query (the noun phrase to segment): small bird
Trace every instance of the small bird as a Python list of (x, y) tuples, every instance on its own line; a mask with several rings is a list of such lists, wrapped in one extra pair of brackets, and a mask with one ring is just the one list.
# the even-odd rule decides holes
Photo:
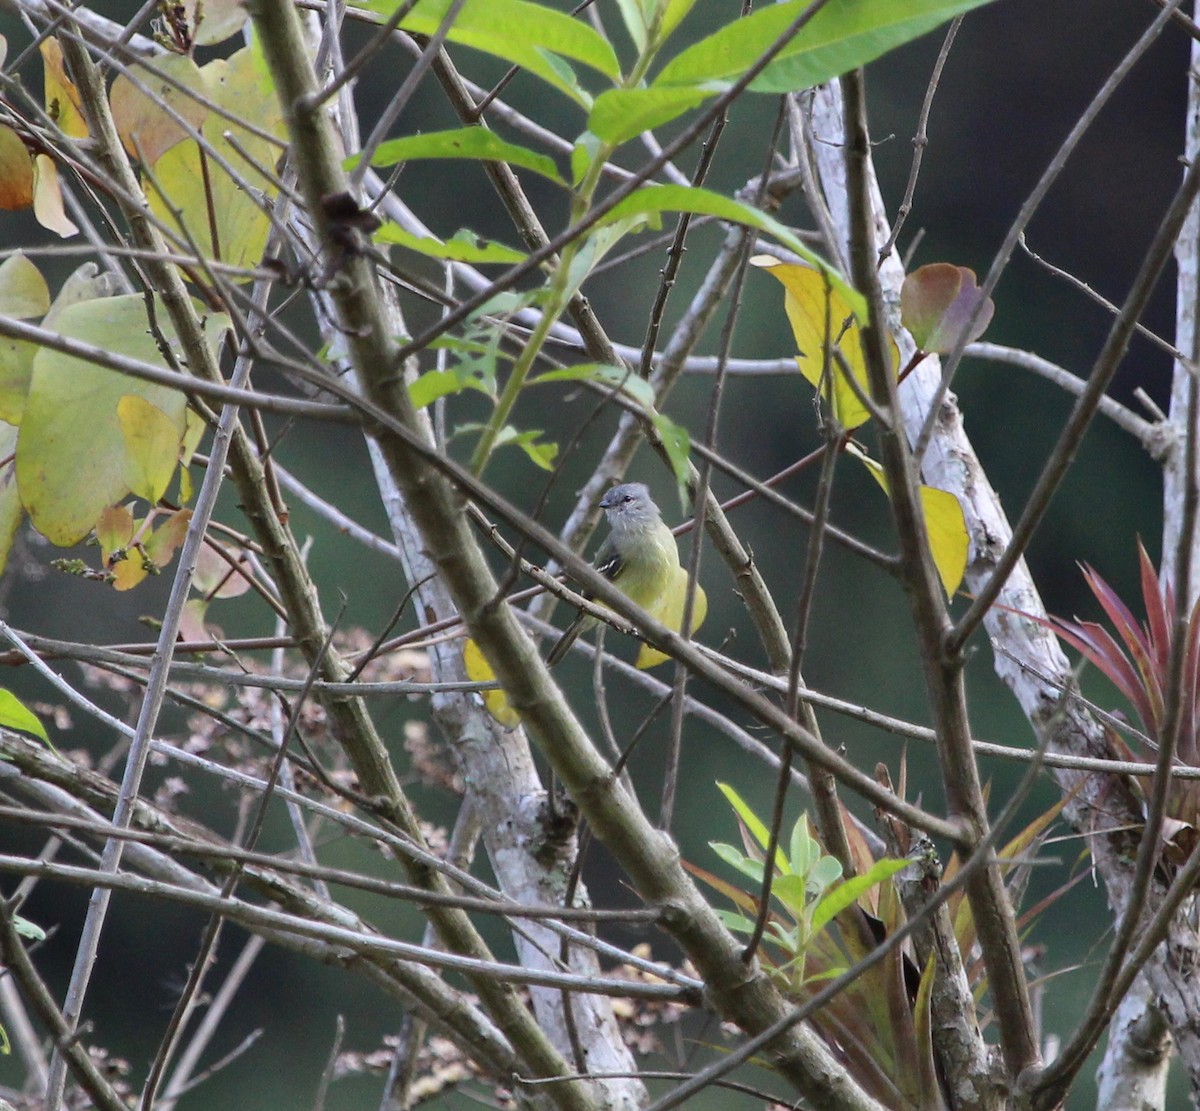
[[(681, 627), (688, 576), (680, 562), (677, 543), (644, 483), (630, 483), (612, 487), (598, 503), (604, 509), (611, 532), (599, 549), (595, 562), (596, 569), (637, 604), (673, 629)], [(553, 646), (547, 658), (549, 667), (558, 663), (580, 634), (598, 623), (596, 618), (581, 611)], [(707, 611), (703, 589), (697, 586), (693, 609), (692, 628), (698, 627)], [(638, 667), (651, 666), (669, 657), (644, 644), (638, 660)]]

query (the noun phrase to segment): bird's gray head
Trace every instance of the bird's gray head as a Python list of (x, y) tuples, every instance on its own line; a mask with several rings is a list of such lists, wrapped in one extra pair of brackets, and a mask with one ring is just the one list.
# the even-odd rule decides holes
[(629, 483), (613, 487), (602, 498), (598, 504), (605, 510), (609, 525), (616, 531), (643, 528), (654, 524), (661, 519), (660, 511), (652, 498), (648, 487), (642, 483)]

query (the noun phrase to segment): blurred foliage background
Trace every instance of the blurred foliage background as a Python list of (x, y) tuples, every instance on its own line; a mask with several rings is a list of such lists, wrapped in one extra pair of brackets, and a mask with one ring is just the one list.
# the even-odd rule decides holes
[[(922, 262), (949, 261), (983, 272), (1026, 195), (1087, 103), (1157, 9), (1146, 0), (1000, 0), (968, 15), (951, 53), (932, 109), (927, 150), (901, 247)], [(1122, 299), (1180, 173), (1188, 42), (1172, 28), (1138, 67), (1082, 143), (1029, 229), (1029, 246), (1114, 301)], [(260, 1040), (184, 1102), (183, 1108), (282, 1106), (309, 1101), (333, 1042), (335, 1015), (346, 1016), (345, 1048), (368, 1050), (399, 1026), (399, 1009), (350, 977), (268, 948), (213, 1053), (223, 1054), (260, 1026)], [(1096, 617), (1076, 564), (1088, 561), (1127, 598), (1136, 592), (1136, 536), (1157, 556), (1161, 516), (1156, 468), (1131, 439), (1101, 421), (1092, 432), (1029, 557), (1051, 613)], [(806, 678), (814, 688), (924, 722), (923, 694), (902, 593), (883, 572), (828, 546), (809, 641)], [(101, 1040), (129, 1059), (139, 1078), (156, 1044), (203, 924), (191, 913), (118, 895), (88, 1011)], [(1070, 398), (1026, 372), (967, 359), (955, 383), (969, 433), (1012, 518), (1017, 515), (1069, 408)], [(0, 588), (5, 616), (15, 627), (53, 636), (116, 642), (148, 638), (137, 618), (162, 610), (166, 581), (123, 595), (48, 569), (59, 553), (27, 533)], [(985, 339), (1028, 349), (1085, 375), (1109, 325), (1105, 311), (1019, 255), (998, 287), (996, 317)], [(810, 390), (798, 376), (730, 380), (717, 440), (720, 451), (760, 477), (775, 473), (818, 445)], [(717, 869), (707, 841), (734, 839), (735, 825), (713, 783), (725, 779), (762, 812), (768, 810), (774, 776), (702, 726), (688, 726), (676, 830), (687, 859)], [(1092, 948), (1109, 922), (1101, 896), (1087, 879), (1042, 917), (1027, 937), (1053, 979), (1043, 1001), (1046, 1031), (1069, 1030), (1092, 983)], [(870, 66), (868, 78), (876, 162), (890, 210), (902, 200), (921, 100), (942, 39), (940, 30)], [(378, 632), (408, 588), (394, 565), (359, 548), (293, 501), (293, 528), (313, 538), (310, 560), (329, 613), (346, 599), (345, 624)], [(346, 429), (274, 423), (280, 461), (375, 531), (386, 530), (362, 442)], [(437, 233), (450, 234), (462, 226), (515, 244), (516, 238), (481, 170), (428, 163), (406, 168), (396, 187)], [(604, 327), (619, 342), (640, 344), (663, 256), (658, 250), (604, 275), (586, 289)], [(807, 531), (753, 502), (732, 516), (789, 616), (797, 593)], [(735, 108), (709, 185), (732, 191), (760, 171), (777, 101), (750, 95)], [(739, 357), (780, 357), (792, 354), (779, 288), (768, 276), (749, 274), (733, 347)], [(57, 990), (66, 983), (86, 894), (42, 885), (24, 913), (54, 932), (37, 957)], [(1032, 741), (1027, 723), (992, 674), (988, 646), (979, 639), (969, 670), (976, 733), (986, 739), (1022, 746)], [(891, 547), (886, 503), (870, 479), (842, 466), (834, 502), (834, 522), (884, 547)], [(591, 395), (567, 390), (523, 399), (517, 422), (565, 442), (595, 406)], [(701, 571), (712, 608), (701, 639), (717, 645), (733, 635), (747, 653), (754, 641), (723, 568), (708, 556)], [(826, 736), (868, 770), (881, 759), (897, 774), (903, 745), (853, 722), (822, 715)], [(1126, 404), (1139, 386), (1165, 407), (1170, 369), (1165, 355), (1138, 338), (1113, 388)], [(607, 414), (593, 426), (555, 484), (544, 519), (559, 525), (613, 425)], [(510, 102), (568, 137), (578, 132), (581, 118), (536, 82), (519, 76), (505, 93)], [(366, 129), (398, 83), (408, 57), (392, 50), (366, 72), (357, 89)], [(666, 325), (686, 306), (723, 232), (710, 226), (693, 233)], [(1049, 846), (1027, 901), (1033, 902), (1088, 865), (1078, 838)], [(498, 458), (491, 476), (508, 496), (528, 507), (549, 477), (511, 450)], [(701, 435), (712, 380), (696, 375), (676, 390), (667, 411)], [(413, 910), (351, 893), (346, 900), (392, 932), (418, 937), (423, 923)], [(638, 785), (652, 800), (660, 787), (665, 720), (658, 721), (632, 764)], [(430, 81), (401, 121), (404, 134), (456, 123)], [(268, 634), (271, 615), (244, 599), (213, 613), (229, 635)], [(908, 747), (909, 790), (937, 807), (941, 791), (930, 751)], [(426, 716), (423, 704), (398, 702), (378, 710), (399, 767), (406, 768), (402, 724)], [(649, 481), (673, 522), (682, 517), (669, 475), (650, 453), (640, 455), (631, 477)], [(592, 849), (586, 875), (597, 905), (629, 901), (600, 850)], [(339, 1080), (328, 1095), (331, 1110), (376, 1107), (379, 1079)], [(715, 1029), (688, 1028), (669, 1046), (671, 1060), (693, 1066), (721, 1040)], [(696, 36), (737, 14), (735, 0), (701, 0), (682, 30)], [(617, 733), (632, 731), (651, 705), (647, 696), (613, 687)], [(113, 742), (76, 715), (76, 728), (55, 731), (59, 746), (88, 748), (99, 759)], [(236, 818), (236, 798), (214, 786), (191, 795), (182, 809)], [(0, 213), (0, 243), (46, 243), (30, 217)], [(533, 178), (526, 187), (552, 231), (565, 216), (561, 197)], [(568, 660), (562, 672), (587, 720), (591, 697), (586, 664)], [(1145, 323), (1166, 337), (1172, 333), (1173, 290), (1164, 283)], [(451, 821), (454, 800), (415, 784), (414, 795), (431, 821)], [(2, 679), (27, 701), (53, 701), (53, 692), (23, 670)], [(984, 768), (995, 800), (1005, 799), (1021, 769), (997, 763)], [(387, 864), (349, 841), (337, 849), (348, 864), (385, 874)], [(482, 83), (500, 75), (501, 67), (459, 49), (458, 64)], [(1024, 807), (1028, 820), (1059, 794), (1047, 779)], [(1101, 679), (1085, 674), (1084, 689), (1107, 708), (1118, 701)], [(788, 494), (810, 505), (814, 478), (803, 475), (784, 486)], [(32, 837), (6, 826), (0, 836), (11, 850), (37, 848)], [(14, 45), (28, 41), (18, 24), (0, 14), (0, 27)], [(694, 1106), (734, 1107), (736, 1096), (712, 1092)], [(1089, 1074), (1067, 1106), (1093, 1106)], [(621, 36), (611, 4), (601, 0), (600, 12), (616, 38)], [(781, 216), (803, 227), (809, 223), (797, 200)], [(468, 1107), (475, 1101), (463, 1092), (445, 1097), (440, 1106)], [(106, 3), (105, 14), (128, 19), (135, 5)], [(610, 635), (607, 646), (629, 658), (633, 647)], [(54, 288), (70, 267), (45, 264)], [(635, 166), (643, 152), (633, 143), (620, 161)], [(237, 931), (228, 932), (221, 957), (236, 953)], [(663, 938), (654, 936), (655, 956), (674, 957)], [(489, 935), (503, 954), (511, 948), (493, 927)], [(414, 332), (429, 311), (411, 306)], [(237, 524), (236, 506), (226, 504), (222, 518)], [(718, 477), (721, 497), (739, 491)], [(718, 323), (702, 348), (713, 352)]]

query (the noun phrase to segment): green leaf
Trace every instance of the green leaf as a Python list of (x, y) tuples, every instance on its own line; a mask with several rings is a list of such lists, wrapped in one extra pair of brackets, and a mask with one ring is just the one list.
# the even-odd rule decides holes
[(761, 883), (762, 877), (762, 864), (747, 857), (734, 847), (725, 843), (710, 842), (710, 846), (717, 856), (740, 872)]
[(373, 238), (377, 243), (400, 246), (428, 257), (460, 262), (516, 264), (523, 261), (527, 255), (502, 244), (477, 236), (465, 229), (460, 230), (447, 242), (430, 236), (420, 236), (406, 230), (392, 222), (386, 222), (374, 233)]
[(765, 850), (769, 840), (769, 834), (767, 828), (733, 787), (727, 784), (718, 782), (717, 786), (760, 847)]
[(50, 307), (49, 291), (45, 280), (38, 269), (22, 252), (18, 251), (6, 259), (0, 266), (0, 315), (21, 319), (42, 317)]
[(505, 426), (500, 432), (495, 441), (495, 447), (510, 445), (519, 446), (536, 466), (548, 471), (553, 471), (553, 464), (559, 449), (557, 443), (540, 440), (543, 430), (532, 430), (520, 431), (510, 426)]
[(14, 914), (12, 918), (12, 924), (17, 934), (36, 942), (44, 941), (47, 935), (43, 929), (35, 923), (19, 915)]
[[(50, 308), (50, 291), (40, 271), (19, 251), (0, 265), (0, 316), (15, 317), (19, 320), (44, 316)], [(17, 426), (25, 407), (25, 396), (29, 391), (29, 379), (34, 370), (34, 355), (38, 352), (34, 344), (0, 337), (0, 419)], [(7, 458), (11, 445), (2, 457)], [(4, 559), (0, 559), (0, 566), (4, 566)]]
[[(372, 159), (372, 165), (379, 167), (390, 166), (403, 161), (435, 159), (469, 159), (506, 163), (528, 169), (561, 184), (565, 184), (553, 160), (547, 156), (502, 139), (494, 132), (480, 125), (397, 138), (381, 144)], [(352, 169), (360, 159), (355, 155), (346, 160), (346, 167)]]
[(784, 225), (767, 214), (751, 206), (703, 188), (677, 185), (648, 185), (638, 190), (619, 203), (599, 221), (600, 225), (613, 223), (631, 216), (656, 214), (666, 212), (685, 212), (710, 216), (763, 231), (828, 276), (831, 283), (847, 301), (855, 313), (865, 319), (867, 312), (865, 300), (835, 269), (817, 255)]
[(639, 55), (645, 50), (648, 40), (648, 31), (646, 14), (642, 0), (617, 0), (617, 5), (628, 33)]
[(611, 389), (616, 388), (647, 408), (652, 408), (655, 402), (654, 390), (646, 379), (624, 367), (591, 363), (546, 372), (530, 379), (529, 384), (534, 385), (565, 381), (592, 381)]
[(657, 85), (649, 88), (608, 90), (597, 97), (589, 114), (588, 125), (590, 131), (608, 143), (619, 145), (646, 131), (656, 128), (676, 118), (716, 93), (696, 86), (662, 87)]
[(808, 876), (809, 887), (819, 894), (842, 877), (843, 869), (842, 864), (834, 857), (825, 855), (820, 857), (809, 871)]
[(0, 687), (0, 726), (31, 734), (49, 744), (48, 734), (39, 719), (14, 695), (6, 689)]
[(493, 392), (480, 374), (463, 374), (455, 370), (431, 370), (421, 375), (409, 385), (410, 397), (415, 408), (422, 408), (445, 396), (458, 393), (467, 388), (474, 389), (491, 396)]
[(651, 415), (651, 420), (662, 443), (676, 478), (681, 494), (681, 498), (686, 498), (685, 492), (690, 473), (689, 465), (690, 437), (686, 428), (676, 423), (664, 414), (656, 412)]
[(717, 916), (727, 929), (735, 933), (752, 934), (756, 926), (755, 921), (734, 911), (716, 910)]
[(819, 845), (811, 835), (807, 817), (802, 814), (793, 827), (789, 848), (790, 863), (792, 870), (804, 876), (808, 874), (814, 862), (820, 855)]
[(777, 876), (772, 885), (772, 892), (797, 918), (801, 918), (805, 912), (809, 898), (808, 886), (803, 876), (792, 874)]
[[(41, 348), (34, 359), (32, 378), (17, 442), (16, 473), (22, 501), (37, 528), (54, 543), (66, 547), (86, 537), (103, 508), (116, 504), (129, 492), (126, 443), (118, 413), (120, 400), (134, 394), (161, 410), (174, 424), (181, 441), (185, 427), (186, 396), (173, 388), (147, 383), (48, 348)], [(148, 328), (145, 303), (139, 294), (80, 302), (66, 307), (54, 317), (57, 328), (65, 335), (155, 366), (163, 367), (163, 358)], [(204, 320), (211, 345), (215, 346), (228, 319), (213, 313)], [(167, 319), (160, 308), (158, 321)]]
[(697, 0), (659, 0), (659, 4), (665, 4), (666, 9), (662, 18), (659, 31), (659, 42), (664, 41), (675, 29), (689, 13)]
[(852, 904), (864, 893), (907, 867), (908, 861), (886, 858), (877, 862), (866, 872), (847, 880), (832, 890), (821, 901), (812, 916), (812, 928), (814, 933)]
[[(587, 23), (528, 0), (466, 0), (449, 31), (448, 40), (487, 53), (528, 70), (583, 105), (590, 99), (560, 59), (568, 58), (588, 66), (615, 81), (620, 75), (620, 67), (611, 45)], [(443, 23), (452, 0), (422, 0), (400, 23), (401, 29), (432, 36)], [(366, 6), (386, 19), (398, 8), (398, 0), (372, 0)]]
[[(812, 18), (749, 87), (756, 92), (783, 93), (813, 87), (867, 63), (965, 11), (981, 6), (990, 0), (832, 0)], [(717, 92), (729, 87), (761, 57), (809, 5), (809, 0), (793, 0), (765, 7), (727, 25), (675, 57), (655, 78), (655, 85), (694, 84)]]
[(571, 183), (577, 187), (587, 175), (596, 159), (601, 154), (602, 142), (599, 137), (588, 130), (584, 130), (576, 140), (573, 146), (571, 156)]

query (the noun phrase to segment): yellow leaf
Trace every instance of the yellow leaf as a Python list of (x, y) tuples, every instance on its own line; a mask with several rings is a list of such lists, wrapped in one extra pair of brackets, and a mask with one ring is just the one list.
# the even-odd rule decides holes
[[(510, 704), (502, 687), (481, 692), (488, 712), (502, 726), (507, 729), (513, 729), (520, 725), (520, 717)], [(468, 637), (464, 644), (463, 655), (464, 665), (468, 678), (474, 682), (496, 682), (495, 673), (474, 641)]]
[(963, 580), (969, 552), (969, 537), (961, 504), (956, 496), (946, 491), (923, 485), (919, 487), (932, 555), (948, 597), (952, 597)]
[(37, 154), (34, 159), (35, 179), (33, 203), (34, 213), (39, 224), (65, 238), (77, 234), (79, 228), (66, 216), (56, 165), (47, 154)]
[(180, 422), (170, 417), (159, 408), (142, 397), (131, 394), (120, 398), (117, 405), (117, 414), (125, 449), (124, 477), (132, 493), (154, 506), (165, 492), (176, 467), (182, 436)]
[[(969, 537), (961, 504), (956, 496), (946, 491), (920, 484), (917, 491), (922, 504), (932, 557), (948, 597), (952, 597), (962, 581), (969, 552)], [(853, 444), (849, 444), (846, 451), (860, 459), (884, 491), (890, 498), (890, 490), (881, 465), (872, 460)]]
[[(796, 361), (803, 376), (818, 389), (829, 405), (833, 416), (845, 430), (850, 431), (870, 420), (870, 413), (858, 396), (870, 394), (860, 339), (860, 328), (852, 307), (820, 271), (808, 266), (782, 263), (770, 256), (760, 255), (751, 259), (752, 264), (763, 268), (785, 287), (785, 308), (799, 352)], [(899, 363), (899, 352), (894, 340), (889, 337), (891, 368), (895, 374)], [(839, 351), (857, 387), (850, 385), (840, 360), (833, 355)], [(827, 346), (829, 350), (829, 379), (824, 382)]]
[(46, 108), (63, 133), (73, 138), (86, 138), (89, 132), (82, 113), (80, 93), (65, 72), (61, 48), (55, 39), (47, 38), (40, 43), (39, 48), (43, 58), (45, 101)]
[[(676, 633), (682, 629), (688, 574), (681, 566), (676, 572), (677, 578), (675, 588), (665, 592), (661, 600), (648, 611), (658, 620)], [(634, 665), (639, 669), (646, 669), (657, 665), (671, 657), (643, 642)], [(692, 610), (691, 633), (699, 628), (707, 615), (707, 599), (704, 589), (697, 584)]]
[[(200, 147), (190, 138), (174, 144), (159, 157), (145, 182), (152, 211), (172, 229), (182, 224), (205, 255), (238, 267), (253, 267), (261, 259), (270, 227), (265, 209), (277, 191), (272, 179), (281, 147), (211, 111), (201, 129), (212, 150), (234, 169), (240, 180), (231, 176), (216, 158), (201, 153)], [(209, 100), (273, 134), (283, 133), (280, 105), (256, 47), (245, 47), (226, 59), (215, 59), (200, 70), (204, 90)]]

